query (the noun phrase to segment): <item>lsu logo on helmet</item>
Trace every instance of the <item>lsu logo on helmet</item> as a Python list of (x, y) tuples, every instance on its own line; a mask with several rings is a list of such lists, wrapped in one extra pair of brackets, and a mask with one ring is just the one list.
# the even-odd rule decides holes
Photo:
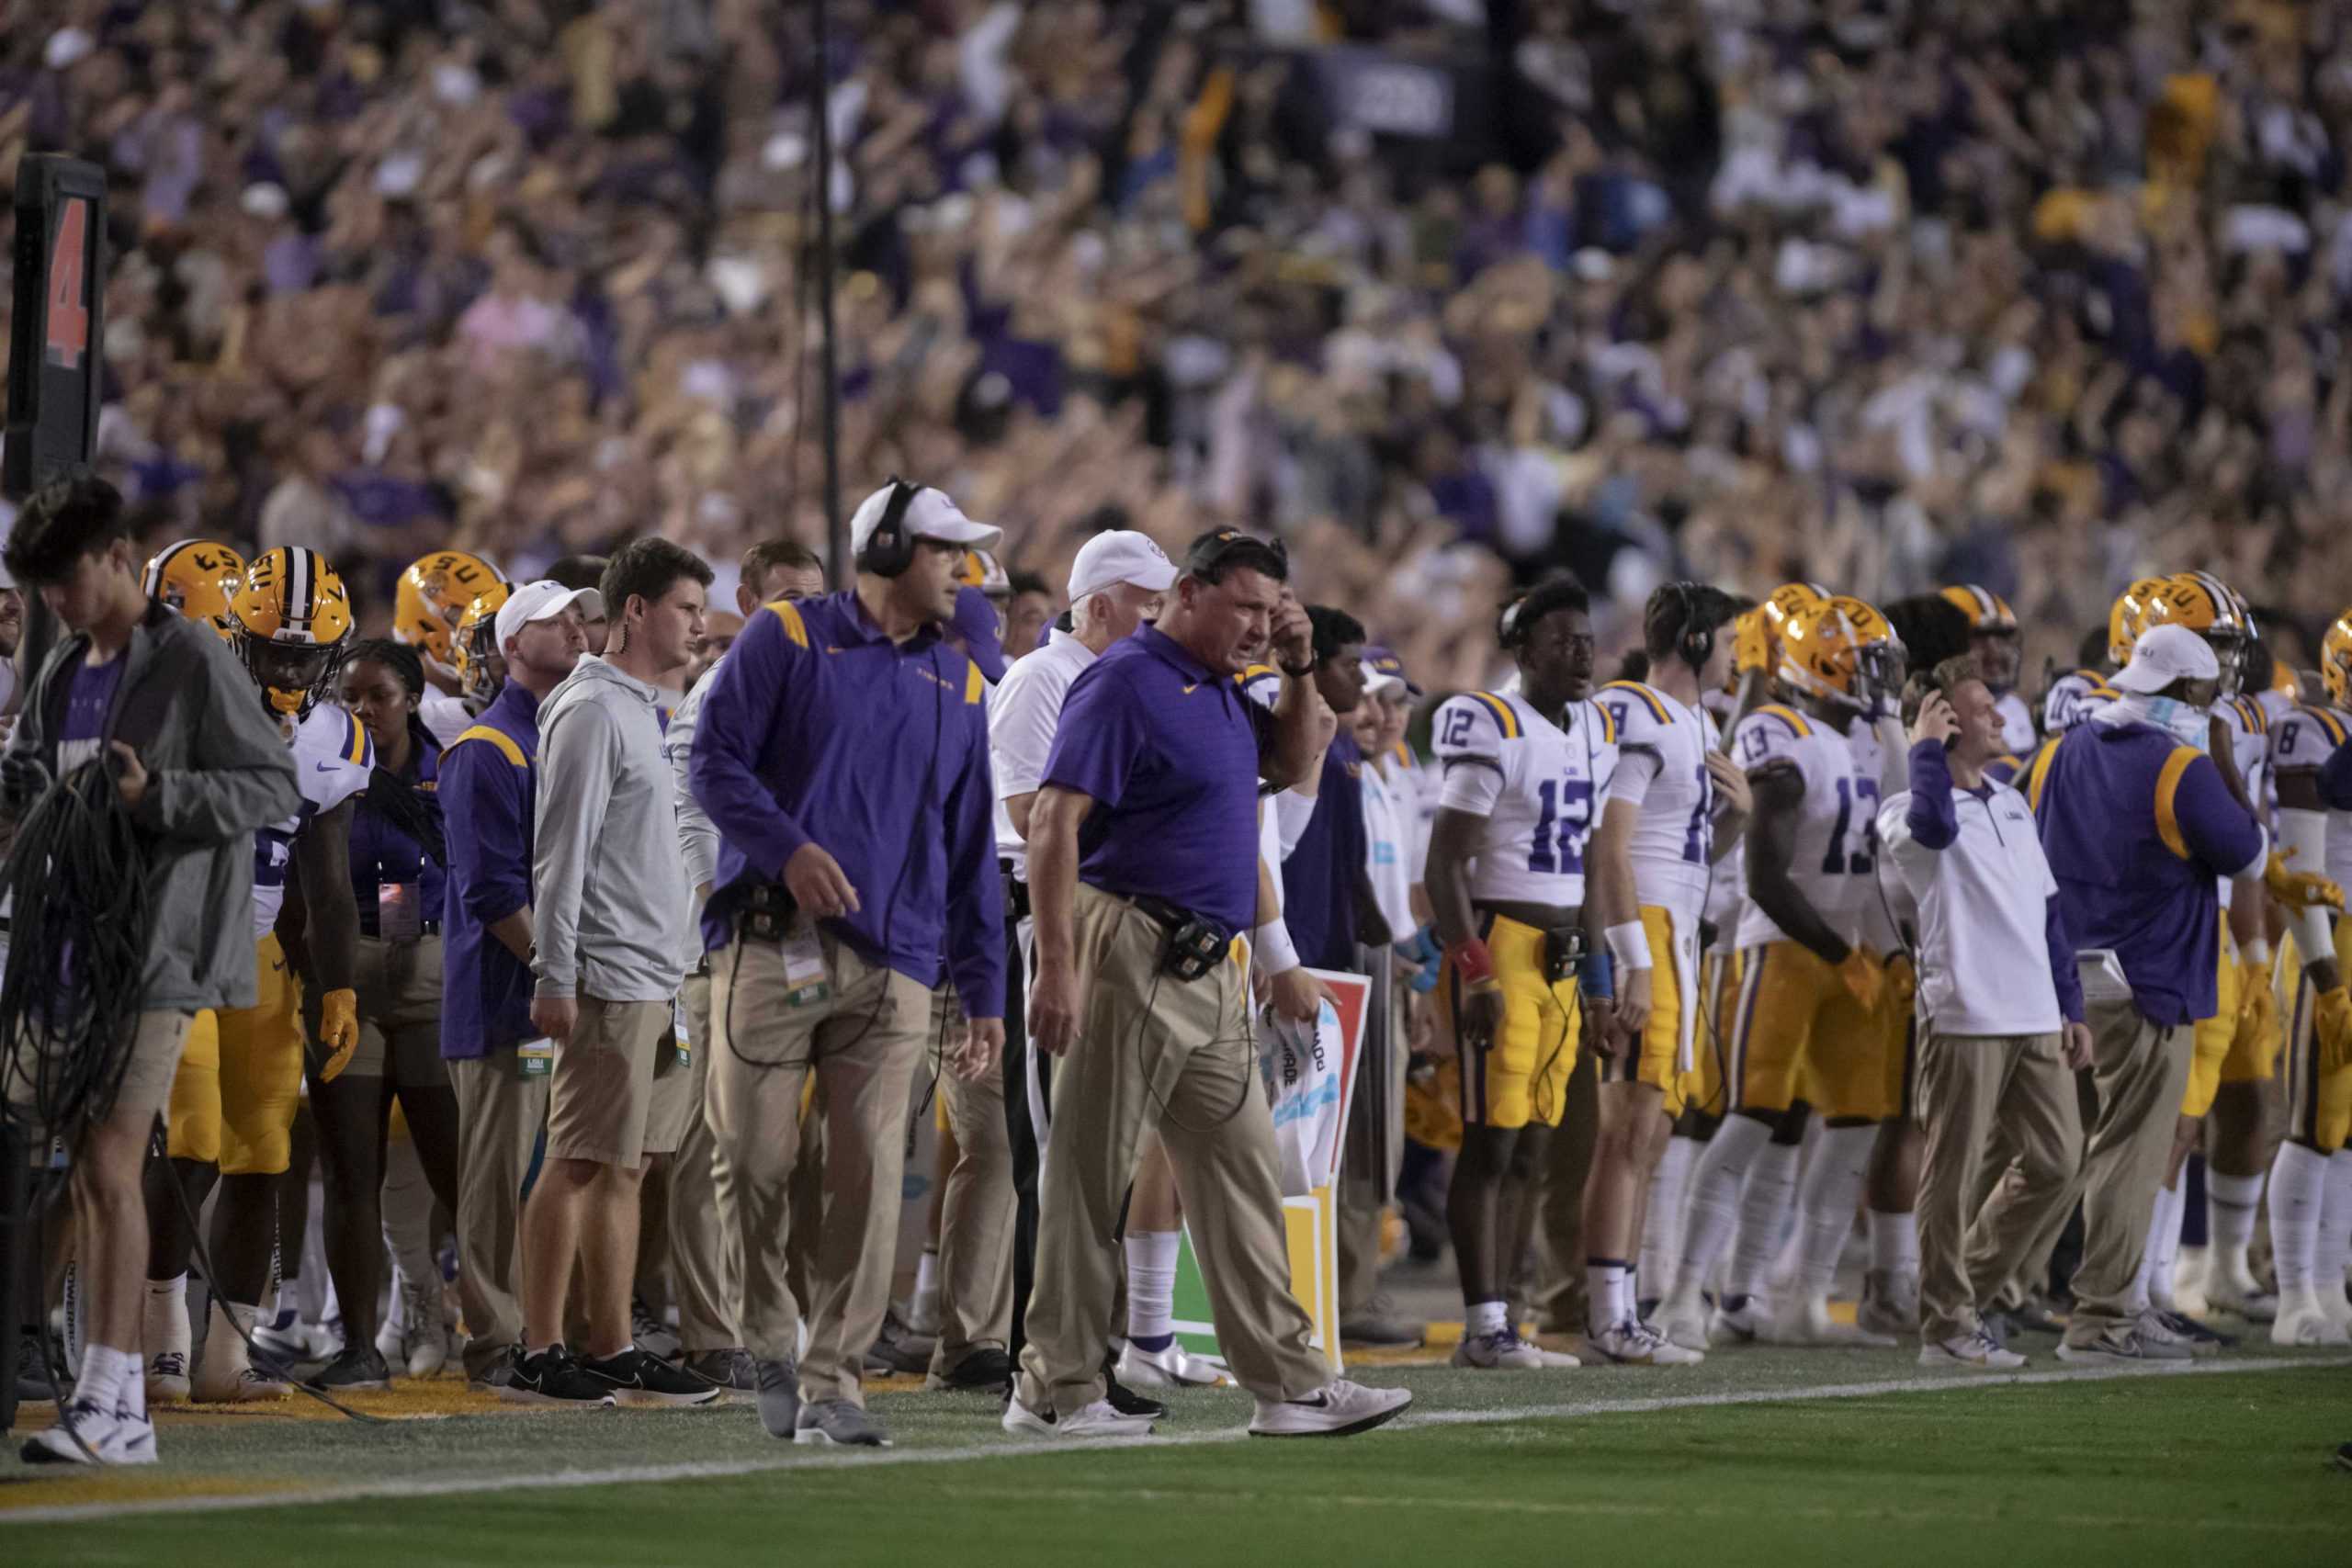
[(1797, 581), (1776, 588), (1765, 601), (1742, 614), (1735, 619), (1735, 676), (1773, 670), (1778, 660), (1781, 633), (1791, 615), (1806, 607), (1826, 604), (1833, 596), (1825, 586)]
[(284, 720), (300, 721), (331, 688), (355, 625), (347, 591), (334, 569), (316, 551), (297, 547), (275, 548), (255, 558), (248, 567), (229, 603), (232, 643), (261, 691), (266, 706)]
[(1803, 605), (1789, 615), (1780, 630), (1778, 677), (1795, 690), (1869, 713), (1899, 690), (1903, 675), (1903, 648), (1890, 624), (1876, 608), (1852, 596), (1838, 595), (1817, 604)]
[(2164, 578), (2152, 577), (2134, 580), (2112, 604), (2109, 619), (2109, 662), (2118, 669), (2129, 662), (2133, 645), (2147, 625), (2149, 609), (2166, 583)]
[(2222, 668), (2221, 695), (2233, 695), (2241, 688), (2248, 646), (2256, 637), (2250, 611), (2237, 592), (2211, 574), (2200, 571), (2186, 571), (2165, 578), (2148, 601), (2141, 630), (2161, 624), (2180, 625), (2197, 633), (2213, 647)]
[(232, 639), (233, 629), (229, 604), (246, 567), (234, 549), (212, 540), (190, 539), (172, 544), (147, 562), (142, 577), (142, 589), (150, 598), (159, 600), (188, 618), (206, 623), (225, 640)]
[(490, 586), (505, 586), (505, 580), (494, 566), (481, 557), (463, 551), (441, 550), (419, 558), (404, 570), (397, 586), (393, 634), (401, 641), (417, 647), (446, 667), (455, 665), (455, 627), (472, 600)]
[(2321, 676), (2331, 705), (2338, 708), (2352, 706), (2352, 608), (2347, 608), (2332, 622), (2323, 637), (2320, 662)]

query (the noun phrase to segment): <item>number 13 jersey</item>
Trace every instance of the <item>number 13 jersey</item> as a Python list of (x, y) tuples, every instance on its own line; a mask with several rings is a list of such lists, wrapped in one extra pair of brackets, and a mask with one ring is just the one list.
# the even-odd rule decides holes
[[(1790, 874), (1795, 886), (1826, 922), (1849, 943), (1859, 940), (1860, 917), (1875, 867), (1872, 837), (1878, 803), (1876, 774), (1864, 777), (1845, 735), (1781, 704), (1763, 705), (1739, 721), (1733, 733), (1732, 757), (1753, 779), (1775, 769), (1794, 768), (1804, 784)], [(1737, 939), (1740, 949), (1790, 939), (1751, 897), (1744, 905)]]
[(1590, 700), (1568, 705), (1564, 731), (1517, 694), (1481, 692), (1458, 695), (1444, 702), (1433, 721), (1434, 750), (1445, 771), (1441, 807), (1487, 818), (1470, 880), (1473, 900), (1575, 908), (1583, 904), (1586, 848), (1620, 756), (1615, 729), (1608, 712)]

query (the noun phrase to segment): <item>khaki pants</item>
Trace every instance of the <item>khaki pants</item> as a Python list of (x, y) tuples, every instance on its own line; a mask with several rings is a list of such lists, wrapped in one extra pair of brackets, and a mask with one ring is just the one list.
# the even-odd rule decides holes
[[(2081, 1160), (2082, 1140), (2073, 1075), (2064, 1065), (2061, 1040), (2056, 1034), (1986, 1037), (1946, 1034), (1930, 1028), (1920, 1038), (1917, 1058), (1916, 1112), (1926, 1140), (1916, 1206), (1921, 1253), (1921, 1335), (1929, 1346), (1975, 1330), (1992, 1292), (2013, 1273), (2053, 1212), (2064, 1214)], [(1980, 1173), (1997, 1129), (2001, 1145), (2015, 1152), (2008, 1169), (1979, 1209)]]
[[(944, 1065), (935, 1064), (940, 1093), (957, 1144), (957, 1163), (945, 1174), (939, 1237), (939, 1333), (930, 1370), (943, 1377), (977, 1348), (1008, 1347), (1012, 1305), (1012, 1242), (1016, 1206), (1001, 1060), (982, 1079), (967, 1083)], [(952, 986), (944, 985), (933, 994), (933, 1048), (960, 1043), (966, 1025), (962, 1010)]]
[(1122, 1266), (1117, 1233), (1143, 1131), (1157, 1127), (1179, 1180), (1224, 1354), (1239, 1383), (1264, 1399), (1299, 1398), (1330, 1381), (1323, 1358), (1309, 1347), (1310, 1324), (1290, 1291), (1286, 1236), (1271, 1113), (1262, 1091), (1250, 1025), (1247, 976), (1239, 962), (1220, 963), (1208, 976), (1188, 983), (1161, 973), (1162, 927), (1125, 901), (1081, 884), (1076, 890), (1076, 959), (1083, 1009), (1080, 1039), (1054, 1070), (1051, 1134), (1043, 1156), (1035, 1294), (1029, 1303), (1018, 1395), (1031, 1410), (1072, 1414), (1103, 1396), (1103, 1354)]
[(792, 1006), (780, 943), (739, 937), (713, 958), (711, 1066), (707, 1091), (718, 1211), (728, 1250), (740, 1260), (732, 1314), (745, 1348), (761, 1359), (789, 1359), (794, 1354), (804, 1306), (787, 1280), (786, 1261), (794, 1217), (788, 1193), (799, 1144), (804, 1084), (813, 1071), (819, 1081), (825, 1131), (824, 1224), (816, 1243), (807, 1311), (810, 1339), (799, 1373), (804, 1398), (861, 1403), (864, 1354), (878, 1336), (888, 1305), (903, 1173), (904, 1120), (914, 1073), (922, 1059), (930, 997), (916, 981), (866, 962), (830, 936), (820, 938), (831, 987), (824, 1000)]
[(450, 1060), (447, 1066), (458, 1102), (460, 1136), (457, 1227), (461, 1308), (468, 1336), (462, 1355), (469, 1379), (485, 1378), (506, 1356), (509, 1347), (521, 1337), (519, 1213), (522, 1184), (547, 1113), (551, 1077), (526, 1075), (515, 1049), (492, 1049), (481, 1058)]
[(670, 1262), (682, 1344), (689, 1353), (736, 1348), (742, 1342), (732, 1327), (730, 1303), (740, 1262), (725, 1247), (725, 1233), (719, 1222), (714, 1159), (715, 1139), (705, 1110), (711, 1057), (711, 982), (707, 974), (688, 976), (683, 987), (691, 1042), (689, 1074), (684, 1087), (688, 1100), (684, 1129), (668, 1172), (667, 1212)]
[(2194, 1032), (2187, 1027), (2158, 1028), (2127, 1003), (2092, 1005), (2086, 1017), (2094, 1035), (2093, 1077), (2098, 1102), (2078, 1184), (2085, 1210), (2084, 1257), (2073, 1281), (2075, 1304), (2066, 1336), (2070, 1344), (2086, 1344), (2109, 1326), (2134, 1321), (2133, 1287), (2146, 1246), (2153, 1200), (2164, 1176), (2191, 1063)]

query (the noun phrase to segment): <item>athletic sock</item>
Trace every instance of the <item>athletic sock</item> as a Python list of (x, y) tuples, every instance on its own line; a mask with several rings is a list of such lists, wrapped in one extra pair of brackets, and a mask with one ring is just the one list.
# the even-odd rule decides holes
[(114, 1413), (120, 1403), (125, 1383), (140, 1381), (137, 1354), (93, 1342), (85, 1349), (81, 1372), (74, 1384), (74, 1400), (104, 1413)]
[(290, 1330), (301, 1318), (302, 1282), (299, 1275), (289, 1275), (278, 1280), (266, 1320), (268, 1325), (279, 1331)]
[(209, 1327), (199, 1362), (200, 1381), (215, 1384), (232, 1382), (251, 1364), (245, 1339), (239, 1332), (240, 1325), (247, 1334), (253, 1330), (257, 1308), (226, 1302), (216, 1296), (211, 1303)]
[(1170, 1232), (1129, 1232), (1125, 1242), (1128, 1303), (1126, 1337), (1131, 1344), (1149, 1353), (1166, 1349), (1174, 1340), (1172, 1301), (1182, 1233)]
[(1663, 1297), (1674, 1285), (1673, 1270), (1683, 1239), (1685, 1211), (1691, 1174), (1702, 1146), (1692, 1138), (1670, 1137), (1654, 1175), (1638, 1255), (1639, 1278), (1652, 1297)]
[(1872, 1208), (1865, 1210), (1871, 1269), (1878, 1272), (1916, 1279), (1921, 1269), (1917, 1219), (1913, 1212), (1888, 1213)]
[(2256, 1288), (2248, 1258), (2263, 1190), (2262, 1174), (2238, 1176), (2214, 1172), (2209, 1166), (2206, 1177), (2210, 1246), (2209, 1281), (2227, 1281), (2238, 1293), (2249, 1292)]
[(1589, 1331), (1596, 1335), (1613, 1327), (1629, 1314), (1623, 1304), (1628, 1272), (1623, 1259), (1589, 1258), (1586, 1266), (1588, 1280), (1588, 1323)]
[(1850, 1233), (1878, 1129), (1871, 1124), (1855, 1126), (1824, 1127), (1798, 1199), (1796, 1267), (1793, 1279), (1793, 1301), (1805, 1302), (1827, 1296), (1846, 1239)]
[(185, 1359), (190, 1349), (192, 1331), (186, 1307), (187, 1276), (184, 1273), (167, 1280), (148, 1280), (142, 1298), (142, 1348), (148, 1359), (165, 1352), (176, 1352)]
[(115, 1408), (118, 1415), (141, 1420), (147, 1419), (145, 1378), (136, 1352), (120, 1352), (127, 1363), (116, 1398)]
[(2143, 1276), (2147, 1303), (2161, 1311), (2169, 1312), (2175, 1309), (2173, 1281), (2181, 1236), (2181, 1223), (2185, 1201), (2185, 1181), (2171, 1188), (2159, 1187), (2154, 1201), (2151, 1227), (2146, 1247)]
[(1744, 1191), (1751, 1179), (1751, 1167), (1768, 1144), (1770, 1129), (1753, 1118), (1736, 1114), (1726, 1117), (1693, 1166), (1690, 1176), (1687, 1222), (1674, 1277), (1678, 1298), (1694, 1299), (1731, 1242), (1740, 1216)]
[(2328, 1158), (2314, 1263), (2313, 1284), (2328, 1312), (2340, 1322), (2352, 1316), (2352, 1302), (2346, 1295), (2345, 1272), (2347, 1256), (2352, 1254), (2352, 1150), (2341, 1150)]
[(920, 1256), (914, 1288), (916, 1296), (935, 1292), (938, 1287), (938, 1251), (936, 1247), (926, 1247)]
[(1737, 1237), (1725, 1283), (1726, 1299), (1760, 1294), (1766, 1290), (1797, 1189), (1802, 1146), (1770, 1142), (1759, 1151), (1750, 1168), (1740, 1201)]
[(1498, 1300), (1465, 1303), (1465, 1336), (1471, 1337), (1497, 1335), (1504, 1332), (1509, 1325), (1507, 1303)]
[(2268, 1189), (2268, 1205), (2278, 1282), (2282, 1303), (2291, 1294), (2313, 1291), (2318, 1235), (2328, 1161), (2315, 1151), (2291, 1142), (2281, 1145), (2275, 1160)]

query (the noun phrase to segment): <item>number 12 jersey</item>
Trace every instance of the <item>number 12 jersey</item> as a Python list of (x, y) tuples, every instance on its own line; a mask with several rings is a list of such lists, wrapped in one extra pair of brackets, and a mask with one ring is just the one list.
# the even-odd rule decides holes
[(1605, 709), (1589, 700), (1568, 705), (1565, 729), (1544, 716), (1519, 694), (1479, 692), (1454, 696), (1442, 704), (1433, 722), (1434, 750), (1445, 771), (1441, 807), (1487, 818), (1470, 883), (1473, 900), (1577, 908), (1584, 902), (1585, 852), (1620, 756), (1614, 725)]

